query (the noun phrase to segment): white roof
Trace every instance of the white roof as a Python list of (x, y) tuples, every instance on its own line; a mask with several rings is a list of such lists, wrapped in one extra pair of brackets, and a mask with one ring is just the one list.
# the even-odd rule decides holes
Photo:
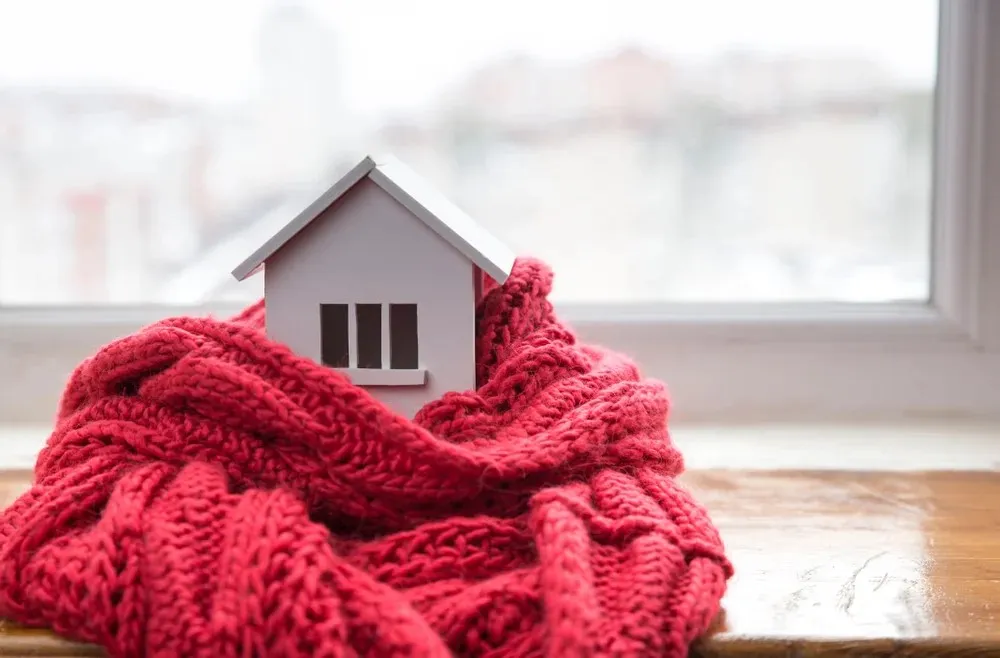
[(504, 282), (510, 274), (516, 255), (501, 242), (397, 159), (390, 157), (375, 159), (369, 155), (254, 252), (231, 273), (236, 279), (243, 280), (256, 272), (271, 256), (364, 178), (370, 179), (492, 278), (499, 283)]

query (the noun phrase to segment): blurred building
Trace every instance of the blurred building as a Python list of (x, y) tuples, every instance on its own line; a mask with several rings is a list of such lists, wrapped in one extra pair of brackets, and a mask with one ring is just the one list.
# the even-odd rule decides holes
[(260, 166), (257, 184), (270, 191), (280, 193), (292, 188), (308, 188), (329, 177), (341, 154), (356, 146), (351, 141), (357, 137), (351, 129), (342, 90), (342, 67), (336, 34), (330, 25), (318, 17), (308, 4), (292, 0), (275, 0), (266, 14), (260, 28), (258, 47), (258, 86), (252, 101), (257, 162)]
[(338, 119), (341, 108), (338, 65), (332, 36), (303, 7), (279, 0), (261, 27), (259, 87), (243, 106), (215, 108), (132, 89), (102, 89), (91, 87), (29, 87), (0, 89), (0, 302), (9, 303), (157, 302), (161, 289), (176, 291), (175, 277), (185, 278), (189, 264), (263, 214), (298, 185), (314, 182), (335, 165), (345, 124)]
[(118, 90), (86, 88), (14, 88), (0, 91), (0, 113), (3, 129), (0, 139), (0, 177), (8, 183), (0, 197), (0, 295), (5, 303), (113, 301), (140, 298), (157, 267), (182, 261), (198, 243), (199, 227), (211, 215), (212, 209), (199, 175), (205, 155), (198, 109), (151, 95)]
[(817, 298), (920, 296), (926, 293), (929, 271), (933, 90), (900, 88), (869, 62), (841, 59), (769, 58), (736, 53), (701, 63), (675, 62), (633, 47), (587, 61), (554, 63), (513, 56), (472, 72), (422, 113), (366, 133), (344, 105), (336, 35), (302, 3), (276, 0), (260, 29), (258, 85), (241, 106), (212, 109), (132, 90), (18, 88), (0, 89), (0, 299), (1, 303), (196, 302), (220, 296), (259, 295), (257, 288), (231, 289), (228, 273), (250, 244), (288, 218), (291, 200), (334, 179), (362, 151), (393, 151), (519, 251), (547, 259), (557, 271), (556, 293), (563, 299), (612, 300)]
[(566, 65), (514, 57), (477, 71), (442, 99), (431, 122), (387, 126), (380, 136), (389, 147), (415, 163), (439, 163), (427, 169), (466, 207), (518, 250), (547, 258), (559, 271), (560, 294), (566, 298), (730, 299), (809, 294), (827, 287), (834, 298), (848, 268), (887, 263), (901, 270), (891, 285), (919, 296), (926, 277), (930, 192), (930, 91), (899, 89), (876, 65), (862, 60), (769, 58), (730, 54), (708, 62), (680, 65), (633, 48), (603, 58)]

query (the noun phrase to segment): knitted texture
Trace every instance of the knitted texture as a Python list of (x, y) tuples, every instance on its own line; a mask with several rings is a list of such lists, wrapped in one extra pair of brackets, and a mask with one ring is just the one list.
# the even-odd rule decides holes
[(703, 510), (675, 480), (683, 463), (667, 432), (668, 399), (661, 383), (644, 379), (626, 358), (579, 342), (555, 317), (548, 299), (552, 274), (538, 261), (521, 259), (504, 285), (489, 282), (477, 307), (477, 391), (452, 392), (426, 405), (413, 420), (397, 416), (341, 374), (295, 354), (265, 337), (261, 302), (228, 321), (202, 318), (170, 318), (110, 344), (79, 366), (67, 385), (52, 435), (38, 458), (35, 484), (0, 517), (0, 616), (103, 646), (111, 656), (337, 656), (555, 656), (683, 656), (716, 615), (731, 568), (716, 530)]

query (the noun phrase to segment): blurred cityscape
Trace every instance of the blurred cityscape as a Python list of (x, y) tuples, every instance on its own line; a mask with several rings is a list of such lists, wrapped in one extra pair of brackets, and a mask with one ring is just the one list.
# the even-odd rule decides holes
[(175, 303), (252, 299), (260, 294), (260, 278), (238, 285), (229, 271), (365, 152), (392, 152), (432, 181), (516, 250), (548, 260), (556, 271), (558, 299), (595, 301), (896, 300), (928, 295), (933, 87), (903, 84), (864, 58), (791, 58), (730, 51), (707, 63), (677, 62), (636, 46), (585, 61), (558, 63), (512, 55), (473, 72), (418, 113), (378, 118), (352, 116), (343, 104), (334, 34), (305, 10), (285, 2), (268, 15), (259, 35), (259, 89), (243, 104), (222, 108), (126, 88), (8, 86), (0, 88), (0, 304)]

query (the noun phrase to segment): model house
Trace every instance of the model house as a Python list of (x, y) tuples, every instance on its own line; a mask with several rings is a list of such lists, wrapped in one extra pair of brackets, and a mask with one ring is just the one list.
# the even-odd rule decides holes
[(241, 281), (263, 268), (267, 335), (304, 356), (346, 373), (354, 383), (365, 387), (399, 413), (411, 416), (425, 403), (448, 392), (475, 389), (475, 308), (485, 274), (501, 284), (509, 276), (515, 256), (508, 248), (398, 160), (365, 158), (235, 269), (232, 274)]

